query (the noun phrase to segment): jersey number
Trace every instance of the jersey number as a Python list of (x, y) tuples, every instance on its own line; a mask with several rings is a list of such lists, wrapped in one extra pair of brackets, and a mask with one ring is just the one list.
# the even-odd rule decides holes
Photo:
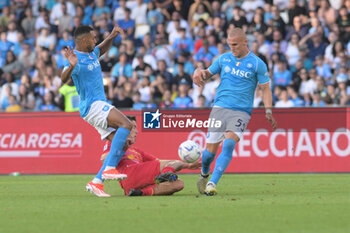
[(244, 132), (246, 125), (246, 123), (243, 123), (242, 119), (238, 119), (237, 122), (238, 123), (234, 126), (240, 128), (241, 132)]

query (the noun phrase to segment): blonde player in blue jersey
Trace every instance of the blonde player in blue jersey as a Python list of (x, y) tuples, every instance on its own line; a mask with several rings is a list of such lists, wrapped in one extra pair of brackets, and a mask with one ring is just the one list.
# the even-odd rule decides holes
[(104, 192), (103, 180), (108, 179), (121, 180), (126, 178), (126, 174), (121, 174), (115, 169), (121, 158), (124, 154), (123, 148), (127, 138), (132, 128), (132, 124), (124, 114), (111, 105), (107, 103), (104, 90), (101, 68), (98, 58), (106, 52), (110, 48), (115, 37), (125, 32), (119, 26), (115, 26), (109, 36), (102, 42), (96, 46), (97, 41), (93, 27), (82, 25), (77, 28), (74, 33), (74, 37), (76, 46), (75, 50), (71, 48), (66, 49), (65, 54), (67, 58), (61, 78), (63, 83), (66, 83), (71, 77), (73, 80), (81, 99), (79, 106), (79, 111), (82, 118), (97, 129), (101, 136), (102, 141), (106, 139), (111, 140), (111, 150), (99, 172), (93, 180), (86, 185), (86, 189), (91, 192), (100, 197), (109, 197), (110, 195)]
[[(270, 80), (265, 63), (248, 49), (246, 36), (244, 32), (241, 28), (233, 28), (228, 35), (227, 42), (231, 51), (220, 55), (212, 64), (209, 68), (205, 70), (197, 68), (193, 75), (193, 80), (196, 85), (201, 86), (212, 76), (219, 73), (220, 75), (220, 84), (217, 89), (213, 107), (209, 117), (223, 122), (221, 129), (209, 128), (206, 143), (206, 148), (202, 155), (202, 170), (197, 184), (198, 190), (201, 194), (205, 194), (211, 196), (217, 193), (216, 186), (221, 177), (231, 160), (234, 148), (242, 136), (245, 129), (249, 121), (252, 110), (255, 90), (258, 82), (263, 92), (263, 100), (266, 111), (266, 119), (271, 123), (273, 130), (278, 125), (272, 115), (272, 94), (269, 86)], [(221, 153), (216, 160), (215, 167), (210, 180), (208, 182), (210, 170), (210, 166), (217, 152), (219, 145), (224, 140)]]

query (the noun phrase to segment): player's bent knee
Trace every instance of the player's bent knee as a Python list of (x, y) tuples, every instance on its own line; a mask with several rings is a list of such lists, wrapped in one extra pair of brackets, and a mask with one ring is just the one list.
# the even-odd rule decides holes
[(184, 182), (182, 180), (178, 180), (172, 183), (174, 183), (173, 189), (174, 187), (174, 192), (178, 192), (182, 190), (184, 187)]
[(107, 118), (109, 128), (110, 127), (112, 127), (116, 129), (120, 127), (130, 130), (132, 129), (133, 125), (131, 121), (122, 113), (118, 110), (114, 108), (110, 111), (110, 112)]
[(109, 123), (109, 126), (113, 128), (118, 129), (119, 127), (127, 129), (131, 131), (131, 130), (133, 126), (131, 122), (127, 119), (126, 118), (126, 122), (124, 119), (120, 121), (116, 121)]
[(218, 150), (220, 143), (220, 142), (216, 143), (207, 143), (206, 147), (206, 151), (207, 150), (211, 153), (216, 154)]
[(235, 133), (230, 131), (228, 131), (227, 133), (226, 131), (225, 138), (227, 139), (231, 139), (235, 141), (237, 144), (240, 140), (239, 136)]

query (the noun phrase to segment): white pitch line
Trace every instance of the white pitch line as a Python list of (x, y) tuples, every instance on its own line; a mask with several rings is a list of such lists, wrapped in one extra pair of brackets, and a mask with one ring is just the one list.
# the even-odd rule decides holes
[(4, 158), (9, 157), (13, 158), (14, 157), (39, 157), (40, 153), (40, 151), (30, 151), (12, 150), (10, 151), (0, 151), (0, 158)]

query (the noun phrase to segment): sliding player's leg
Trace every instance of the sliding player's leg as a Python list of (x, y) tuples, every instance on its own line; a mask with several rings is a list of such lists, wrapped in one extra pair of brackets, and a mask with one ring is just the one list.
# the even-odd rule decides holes
[(141, 189), (132, 189), (129, 191), (128, 196), (144, 196), (163, 195), (171, 195), (182, 190), (184, 187), (184, 183), (182, 180), (178, 179), (178, 180), (170, 182), (163, 182), (159, 184), (155, 184), (149, 185)]
[(140, 190), (145, 187), (150, 185), (154, 185), (155, 183), (155, 177), (159, 175), (160, 173), (160, 161), (158, 160), (154, 160), (152, 161), (144, 162), (137, 164), (131, 165), (120, 170), (120, 172), (125, 174), (129, 177), (126, 179), (121, 181), (120, 184), (125, 193), (125, 195), (129, 195), (130, 190), (134, 189), (136, 190)]
[(184, 187), (184, 183), (182, 180), (178, 179), (178, 180), (171, 182), (164, 182), (157, 185), (154, 190), (154, 195), (171, 195), (182, 190)]
[(160, 161), (156, 160), (157, 161), (152, 161), (143, 163), (126, 168), (126, 169), (122, 171), (128, 175), (128, 179), (121, 181), (122, 187), (127, 195), (132, 196), (140, 196), (163, 195), (170, 195), (183, 189), (183, 181), (179, 180), (175, 172), (181, 170), (183, 162), (174, 160), (164, 160)]

